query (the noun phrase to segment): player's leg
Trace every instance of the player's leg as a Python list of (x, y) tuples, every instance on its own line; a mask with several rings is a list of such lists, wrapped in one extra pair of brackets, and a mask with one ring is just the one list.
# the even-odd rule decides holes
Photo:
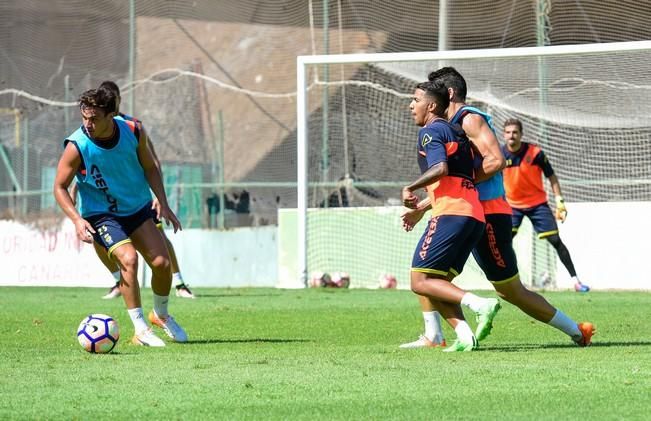
[(104, 253), (112, 259), (116, 260), (121, 272), (121, 280), (119, 288), (134, 328), (135, 334), (132, 341), (136, 345), (155, 346), (165, 346), (164, 342), (154, 334), (146, 322), (142, 308), (139, 284), (137, 279), (138, 261), (137, 253), (126, 232), (122, 218), (105, 215), (88, 219), (96, 231), (94, 238), (96, 242), (104, 247)]
[(594, 331), (585, 329), (586, 322), (578, 323), (568, 316), (563, 312), (552, 305), (541, 295), (533, 291), (529, 290), (523, 285), (518, 277), (503, 283), (492, 283), (500, 297), (516, 306), (525, 313), (531, 317), (539, 321), (549, 325), (559, 330), (567, 335), (576, 343), (581, 346), (589, 345)]
[(551, 210), (547, 204), (543, 204), (532, 209), (527, 215), (530, 219), (535, 230), (538, 234), (538, 238), (547, 240), (554, 247), (558, 254), (559, 258), (572, 278), (576, 292), (589, 292), (589, 286), (582, 284), (577, 276), (569, 251), (565, 245), (560, 239), (558, 226)]
[(412, 342), (405, 343), (400, 345), (400, 348), (407, 349), (416, 348), (446, 346), (446, 344), (441, 325), (441, 320), (439, 312), (436, 309), (436, 305), (430, 298), (422, 296), (418, 296), (419, 303), (423, 317), (424, 327), (424, 333), (420, 335), (418, 339)]
[(177, 297), (184, 298), (194, 299), (195, 297), (183, 279), (178, 261), (173, 244), (172, 243), (162, 230), (161, 231), (167, 246), (170, 258), (172, 275), (172, 281), (175, 286), (176, 294)]
[(111, 287), (108, 293), (101, 298), (106, 299), (112, 299), (120, 296), (121, 295), (119, 287), (120, 277), (120, 269), (116, 262), (111, 259), (108, 255), (106, 249), (100, 244), (94, 241), (93, 244), (96, 254), (104, 266), (110, 271), (112, 275), (115, 280), (115, 284)]
[[(494, 318), (501, 307), (499, 301), (495, 299), (485, 299), (478, 297), (472, 293), (466, 293), (461, 304), (466, 306), (475, 312), (475, 315), (477, 324), (475, 334), (478, 341), (480, 337), (484, 338), (489, 334), (492, 329)], [(463, 243), (465, 247), (461, 249), (461, 251), (455, 260), (450, 270), (449, 280), (452, 282), (453, 278), (459, 275), (463, 269), (468, 257), (476, 246), (480, 239), (484, 237), (485, 230), (485, 224), (474, 224), (476, 225), (467, 241)]]
[[(562, 312), (554, 307), (541, 295), (526, 288), (521, 282), (519, 277), (516, 256), (512, 246), (511, 227), (511, 216), (504, 214), (486, 214), (486, 229), (484, 234), (473, 251), (475, 259), (497, 292), (499, 297), (518, 307), (524, 313), (537, 320), (550, 325), (564, 332), (577, 343), (584, 338), (578, 324)], [(479, 341), (485, 338), (477, 335)]]
[[(555, 310), (542, 296), (526, 289), (520, 282), (516, 256), (512, 246), (512, 237), (511, 233), (512, 216), (507, 214), (486, 214), (486, 228), (481, 238), (472, 252), (478, 264), (500, 297), (513, 304), (532, 317), (546, 323), (553, 317)], [(479, 341), (484, 339), (483, 335), (478, 337)]]
[[(415, 251), (412, 262), (411, 277), (411, 288), (416, 294), (428, 297), (434, 300), (455, 305), (464, 305), (479, 314), (486, 314), (491, 322), (499, 307), (499, 302), (495, 299), (486, 299), (461, 289), (449, 281), (448, 276), (451, 267), (455, 274), (460, 273), (474, 245), (483, 231), (483, 223), (467, 217), (459, 216), (439, 216), (431, 219)], [(474, 349), (477, 345), (474, 336), (468, 326), (469, 336), (465, 330), (466, 324), (462, 314), (458, 317), (463, 322), (460, 327), (455, 328), (459, 340), (452, 346), (453, 350), (461, 350), (457, 345), (462, 344), (464, 350)], [(444, 318), (452, 317), (447, 308), (444, 315), (444, 309), (438, 308)]]
[[(451, 347), (445, 350), (458, 351), (470, 351), (477, 348), (478, 344), (470, 327), (467, 323), (458, 303), (453, 303), (443, 300), (438, 302), (435, 296), (440, 294), (438, 290), (442, 286), (436, 286), (430, 288), (431, 285), (451, 285), (455, 288), (458, 288), (450, 283), (446, 275), (418, 271), (412, 270), (410, 275), (411, 279), (412, 291), (418, 294), (431, 294), (424, 296), (440, 304), (435, 307), (454, 329), (457, 336), (457, 338)], [(462, 299), (458, 298), (459, 302)]]
[(137, 278), (138, 264), (138, 258), (137, 253), (130, 241), (122, 241), (108, 251), (119, 263), (121, 269), (122, 281), (120, 285), (121, 294), (128, 309), (130, 309), (142, 307), (141, 300), (140, 291)]
[(569, 251), (566, 246), (562, 241), (559, 235), (557, 234), (545, 237), (548, 242), (555, 248), (560, 260), (563, 264), (570, 275), (574, 283), (574, 287), (577, 292), (587, 292), (590, 290), (589, 286), (584, 284), (580, 281), (578, 277), (571, 257)]
[(170, 259), (172, 275), (172, 281), (175, 286), (177, 297), (194, 299), (195, 297), (189, 288), (184, 282), (181, 273), (174, 247), (168, 237), (166, 236), (162, 222), (157, 218), (155, 213), (152, 209), (152, 218), (155, 224), (163, 236), (167, 247)]
[(169, 255), (164, 238), (151, 219), (149, 217), (137, 227), (134, 231), (130, 233), (130, 237), (135, 247), (145, 260), (152, 270), (152, 287), (154, 303), (154, 310), (148, 315), (151, 323), (163, 329), (168, 336), (177, 342), (188, 342), (187, 334), (169, 313), (168, 306), (172, 279)]

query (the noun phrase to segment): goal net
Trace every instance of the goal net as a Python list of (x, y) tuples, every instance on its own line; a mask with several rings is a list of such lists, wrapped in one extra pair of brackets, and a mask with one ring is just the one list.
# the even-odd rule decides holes
[[(427, 79), (428, 72), (444, 66), (453, 66), (464, 75), (468, 85), (468, 102), (492, 114), (500, 141), (503, 122), (512, 117), (520, 119), (525, 127), (523, 140), (541, 145), (559, 177), (571, 216), (573, 203), (651, 201), (651, 76), (648, 71), (651, 60), (651, 42), (640, 42), (565, 46), (410, 53), (319, 56), (303, 56), (298, 59), (298, 250), (298, 279), (304, 279), (313, 271), (347, 271), (354, 286), (374, 287), (381, 273), (390, 272), (398, 278), (399, 285), (407, 287), (412, 252), (424, 228), (420, 226), (410, 233), (403, 233), (399, 220), (400, 188), (418, 176), (415, 141), (418, 128), (414, 125), (408, 107), (415, 84)], [(524, 282), (538, 286), (538, 279), (548, 273), (553, 280), (557, 269), (555, 252), (543, 241), (536, 240), (531, 229), (525, 226), (514, 240)], [(469, 261), (461, 280), (476, 286), (475, 280), (484, 278), (474, 261)]]

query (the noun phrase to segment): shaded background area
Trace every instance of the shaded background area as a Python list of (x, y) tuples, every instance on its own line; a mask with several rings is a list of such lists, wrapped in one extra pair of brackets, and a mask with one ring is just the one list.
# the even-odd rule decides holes
[[(0, 172), (0, 212), (2, 216), (38, 221), (59, 216), (49, 191), (63, 138), (80, 124), (74, 100), (83, 91), (111, 78), (123, 88), (123, 111), (132, 113), (145, 122), (164, 165), (165, 180), (171, 201), (188, 228), (275, 224), (278, 207), (296, 207), (296, 56), (310, 54), (430, 51), (439, 49), (439, 1), (374, 2), (369, 0), (215, 1), (174, 2), (165, 0), (48, 1), (11, 0), (0, 3)], [(644, 157), (651, 137), (651, 124), (648, 120), (648, 57), (627, 55), (612, 61), (546, 63), (549, 72), (541, 86), (532, 72), (541, 67), (536, 61), (515, 69), (513, 63), (452, 63), (468, 76), (471, 101), (495, 114), (497, 124), (513, 114), (523, 119), (527, 138), (545, 146), (561, 179), (567, 180), (567, 201), (650, 200), (651, 163)], [(412, 153), (414, 129), (406, 108), (412, 85), (439, 63), (426, 63), (424, 69), (401, 66), (321, 66), (310, 71), (309, 80), (330, 83), (313, 85), (309, 95), (310, 206), (353, 206), (391, 203), (397, 191), (380, 183), (397, 183), (416, 174)], [(447, 2), (447, 50), (644, 40), (651, 39), (649, 6), (635, 1), (479, 1), (469, 3)], [(379, 91), (350, 81), (375, 82), (394, 92)], [(541, 90), (548, 92), (544, 112), (531, 107), (540, 102)], [(637, 116), (625, 126), (619, 113)], [(529, 74), (519, 85), (513, 74)], [(585, 105), (585, 109), (566, 111), (576, 103)], [(532, 88), (531, 94), (513, 94)]]

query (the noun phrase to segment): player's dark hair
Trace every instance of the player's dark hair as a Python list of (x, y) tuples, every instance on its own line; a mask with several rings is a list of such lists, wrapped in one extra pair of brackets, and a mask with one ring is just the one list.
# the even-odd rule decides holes
[(520, 120), (516, 118), (508, 118), (504, 123), (504, 128), (506, 128), (508, 126), (514, 125), (518, 127), (520, 132), (522, 133), (523, 131), (523, 126)]
[(437, 107), (438, 116), (443, 116), (450, 103), (447, 87), (440, 81), (425, 81), (427, 82), (422, 82), (417, 85), (416, 88), (424, 91), (426, 95), (433, 99), (436, 104), (441, 107)]
[(465, 102), (467, 94), (467, 85), (463, 76), (453, 67), (445, 67), (429, 73), (428, 78), (429, 81), (442, 81), (446, 88), (451, 88), (454, 92), (454, 98), (458, 101)]
[(118, 98), (120, 95), (120, 90), (118, 86), (115, 82), (109, 80), (102, 82), (99, 86), (99, 88), (105, 88), (111, 90)]
[(99, 88), (97, 89), (91, 89), (82, 93), (78, 100), (80, 108), (98, 108), (103, 110), (105, 114), (114, 113), (116, 109), (116, 96), (114, 92), (105, 88)]

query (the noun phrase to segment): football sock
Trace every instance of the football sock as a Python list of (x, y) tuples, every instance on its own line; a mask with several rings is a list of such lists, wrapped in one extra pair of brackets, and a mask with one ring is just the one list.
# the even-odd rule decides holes
[(575, 284), (581, 284), (580, 280), (579, 280), (578, 276), (574, 275), (576, 276), (572, 276), (572, 280), (574, 283)]
[(486, 303), (487, 299), (475, 295), (474, 293), (466, 292), (463, 297), (460, 304), (469, 308), (474, 312), (478, 312), (485, 303)]
[(553, 244), (556, 248), (559, 258), (569, 273), (572, 277), (576, 276), (576, 271), (573, 264), (569, 251), (562, 241), (559, 240), (557, 245)]
[(139, 308), (127, 309), (132, 322), (133, 323), (135, 332), (138, 333), (143, 331), (149, 328), (145, 320), (142, 308), (138, 307)]
[(168, 306), (169, 296), (161, 296), (153, 293), (154, 311), (157, 316), (161, 318), (166, 318), (168, 315)]
[(464, 343), (472, 343), (474, 335), (470, 327), (466, 321), (460, 321), (454, 329), (456, 333), (459, 340)]
[(119, 283), (121, 277), (121, 273), (119, 269), (117, 271), (113, 272), (112, 271), (112, 275), (116, 281), (116, 284)]
[(184, 283), (182, 276), (180, 272), (176, 272), (172, 274), (172, 279), (174, 284), (177, 286), (183, 285)]
[(555, 314), (548, 324), (560, 330), (565, 333), (573, 339), (580, 339), (582, 336), (581, 332), (578, 327), (577, 323), (570, 318), (558, 309)]
[(440, 319), (439, 313), (435, 311), (429, 312), (422, 312), (423, 316), (425, 331), (425, 337), (434, 342), (439, 342), (443, 340), (443, 334)]

